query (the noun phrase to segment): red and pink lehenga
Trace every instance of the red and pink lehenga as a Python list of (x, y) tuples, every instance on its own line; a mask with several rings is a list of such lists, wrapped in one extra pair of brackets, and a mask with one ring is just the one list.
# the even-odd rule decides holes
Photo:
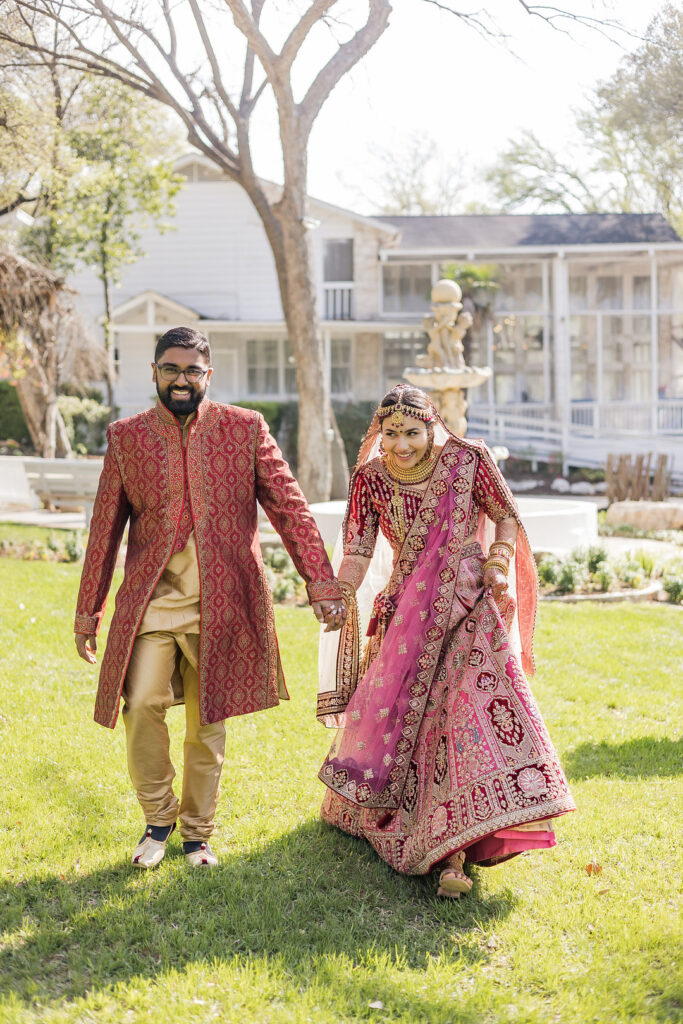
[(402, 874), (425, 874), (446, 857), (464, 849), (469, 863), (493, 864), (527, 850), (556, 845), (550, 819), (575, 808), (568, 785), (522, 668), (533, 672), (532, 643), (536, 601), (536, 573), (525, 532), (520, 528), (513, 573), (516, 581), (517, 613), (511, 601), (503, 615), (483, 583), (485, 532), (495, 521), (519, 514), (513, 497), (484, 444), (447, 436), (426, 490), (400, 484), (405, 539), (400, 546), (395, 536), (395, 484), (380, 458), (360, 459), (354, 475), (344, 528), (344, 554), (374, 555), (378, 533), (388, 539), (393, 555), (389, 581), (375, 596), (363, 662), (353, 615), (340, 634), (327, 634), (338, 645), (333, 652), (321, 650), (321, 684), (317, 715), (326, 725), (339, 727), (336, 738), (319, 774), (328, 789), (322, 805), (322, 818), (350, 834), (366, 838), (385, 861)]

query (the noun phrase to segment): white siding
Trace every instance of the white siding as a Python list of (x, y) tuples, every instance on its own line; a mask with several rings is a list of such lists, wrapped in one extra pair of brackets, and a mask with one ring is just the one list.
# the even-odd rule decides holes
[[(239, 320), (281, 320), (282, 315), (274, 262), (263, 228), (246, 194), (238, 185), (229, 181), (186, 182), (176, 198), (177, 210), (172, 229), (163, 235), (150, 227), (142, 232), (141, 243), (146, 255), (123, 273), (121, 286), (115, 289), (113, 300), (118, 305), (147, 290), (154, 290), (197, 311), (204, 318)], [(101, 286), (92, 272), (80, 272), (71, 281), (95, 316), (102, 312)]]
[(119, 357), (118, 368), (118, 378), (115, 390), (116, 402), (120, 410), (119, 416), (123, 418), (134, 414), (152, 405), (156, 399), (156, 389), (152, 377), (151, 365), (154, 355), (155, 338), (153, 332), (141, 328), (139, 332), (114, 335)]

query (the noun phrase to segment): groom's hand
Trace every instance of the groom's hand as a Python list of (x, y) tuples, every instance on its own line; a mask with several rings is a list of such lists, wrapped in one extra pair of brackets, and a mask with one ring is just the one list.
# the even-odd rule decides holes
[(89, 664), (96, 664), (96, 659), (97, 641), (94, 635), (89, 636), (84, 634), (76, 633), (74, 636), (75, 642), (79, 656)]
[(311, 603), (312, 607), (318, 621), (326, 624), (325, 632), (339, 630), (346, 620), (347, 615), (346, 608), (343, 601), (339, 600), (324, 600)]

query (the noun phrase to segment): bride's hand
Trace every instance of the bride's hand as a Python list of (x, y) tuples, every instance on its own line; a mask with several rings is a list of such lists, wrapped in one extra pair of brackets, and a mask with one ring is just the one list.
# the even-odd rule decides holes
[(502, 571), (495, 567), (491, 567), (484, 570), (483, 580), (485, 588), (490, 588), (495, 602), (501, 612), (507, 604), (508, 598), (508, 582), (507, 578)]

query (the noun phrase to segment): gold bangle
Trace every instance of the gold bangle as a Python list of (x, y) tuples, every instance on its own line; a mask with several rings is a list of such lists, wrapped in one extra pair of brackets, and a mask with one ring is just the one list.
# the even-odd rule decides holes
[(347, 581), (342, 580), (338, 580), (339, 585), (342, 592), (342, 600), (350, 606), (356, 601), (356, 589), (354, 585)]
[(496, 539), (492, 543), (489, 550), (491, 550), (497, 545), (501, 545), (508, 549), (510, 553), (510, 556), (514, 555), (515, 549), (513, 545), (508, 542), (504, 540), (500, 540)]
[(494, 559), (489, 559), (484, 563), (483, 568), (484, 571), (491, 568), (497, 568), (507, 577), (509, 569), (509, 566), (502, 562)]
[(488, 557), (492, 557), (497, 558), (509, 563), (510, 559), (509, 554), (505, 551), (500, 551), (496, 550), (492, 545), (488, 553)]

